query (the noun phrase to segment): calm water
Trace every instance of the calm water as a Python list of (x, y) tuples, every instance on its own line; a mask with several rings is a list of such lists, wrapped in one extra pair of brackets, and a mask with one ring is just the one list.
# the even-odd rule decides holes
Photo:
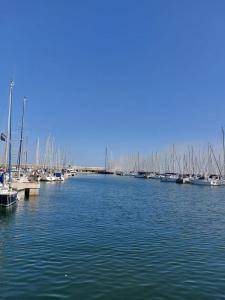
[(165, 183), (125, 177), (83, 176), (69, 179), (63, 183), (54, 184), (48, 183), (42, 185), (41, 193), (39, 197), (25, 201), (20, 201), (13, 211), (0, 214), (0, 299), (130, 299), (225, 299), (225, 187), (203, 187)]

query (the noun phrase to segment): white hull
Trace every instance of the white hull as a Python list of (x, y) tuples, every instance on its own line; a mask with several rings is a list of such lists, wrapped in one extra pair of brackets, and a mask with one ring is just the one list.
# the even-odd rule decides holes
[(43, 175), (45, 176), (41, 176), (40, 181), (50, 182), (55, 181), (55, 177), (53, 176), (49, 176)]
[(55, 181), (64, 181), (64, 177), (60, 176), (62, 177), (55, 177)]
[(187, 183), (187, 184), (191, 182), (189, 181), (191, 181), (189, 177), (185, 178), (183, 178), (183, 183)]
[(193, 179), (189, 182), (194, 185), (210, 186), (220, 186), (225, 185), (225, 181), (223, 180), (213, 179), (215, 180), (211, 179), (213, 180), (207, 179)]

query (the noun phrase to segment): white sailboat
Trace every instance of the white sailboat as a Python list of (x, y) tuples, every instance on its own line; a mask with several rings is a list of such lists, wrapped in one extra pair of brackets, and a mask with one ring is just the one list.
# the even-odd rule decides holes
[(161, 181), (163, 182), (167, 182), (176, 183), (177, 179), (178, 181), (179, 176), (175, 173), (166, 173), (162, 176), (161, 177)]
[(22, 183), (27, 182), (29, 182), (27, 174), (23, 172), (22, 174), (21, 170), (22, 156), (23, 143), (24, 127), (24, 123), (25, 109), (26, 97), (24, 97), (23, 100), (23, 106), (22, 115), (21, 126), (20, 139), (18, 155), (17, 164), (17, 177), (15, 177), (14, 176), (13, 181)]
[(148, 180), (149, 179), (161, 179), (161, 175), (157, 173), (154, 172), (147, 175)]
[(142, 171), (140, 171), (140, 164), (139, 153), (138, 151), (137, 158), (137, 171), (134, 175), (135, 178), (146, 178), (146, 172)]
[[(190, 180), (191, 183), (195, 185), (214, 186), (221, 186), (225, 185), (225, 181), (223, 175), (222, 177), (222, 172), (218, 162), (215, 155), (212, 145), (209, 145), (209, 147), (208, 156), (212, 155), (220, 175), (214, 174), (208, 175), (209, 173), (202, 176), (196, 176)], [(209, 157), (208, 157), (208, 159), (209, 161)]]
[(208, 176), (203, 176), (195, 177), (191, 179), (190, 178), (190, 183), (194, 185), (211, 186), (220, 186), (225, 185), (225, 180), (223, 180), (220, 176), (216, 175), (212, 175)]
[(161, 181), (163, 182), (167, 182), (176, 183), (179, 177), (178, 174), (175, 173), (175, 148), (173, 143), (172, 161), (172, 172), (168, 172), (162, 175), (164, 176), (161, 176)]
[(13, 81), (10, 81), (10, 88), (9, 101), (8, 122), (7, 143), (6, 150), (7, 148), (7, 160), (8, 174), (9, 178), (7, 183), (4, 179), (4, 174), (2, 175), (3, 177), (3, 184), (0, 189), (0, 206), (4, 207), (8, 207), (16, 203), (17, 199), (17, 191), (13, 190), (11, 186), (12, 182), (12, 98), (14, 83)]

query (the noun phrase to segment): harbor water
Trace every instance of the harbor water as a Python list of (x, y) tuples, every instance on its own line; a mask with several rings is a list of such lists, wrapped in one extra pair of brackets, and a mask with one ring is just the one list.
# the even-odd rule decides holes
[(77, 176), (60, 183), (43, 183), (38, 197), (20, 201), (14, 208), (0, 212), (0, 299), (19, 299), (23, 300), (38, 299), (108, 299), (160, 299), (194, 299), (225, 299), (225, 187), (206, 187), (168, 183), (162, 183), (157, 180), (148, 180), (116, 176), (95, 176)]

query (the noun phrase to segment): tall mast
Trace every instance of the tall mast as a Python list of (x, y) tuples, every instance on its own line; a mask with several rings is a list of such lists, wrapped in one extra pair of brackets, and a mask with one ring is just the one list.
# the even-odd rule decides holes
[(11, 172), (12, 164), (12, 100), (14, 83), (12, 79), (10, 82), (10, 86), (9, 103), (8, 120), (8, 126), (7, 143), (7, 150), (9, 151), (6, 151), (7, 155), (8, 165), (9, 181), (9, 185), (11, 189), (12, 176)]
[(61, 166), (61, 153), (60, 149), (58, 149), (57, 154), (57, 169), (60, 170)]
[(26, 101), (26, 97), (24, 97), (23, 102), (22, 118), (21, 125), (20, 141), (20, 143), (19, 148), (17, 168), (18, 168), (18, 178), (20, 178), (20, 171), (21, 161), (22, 153), (23, 139), (24, 123), (25, 106)]
[(174, 174), (175, 170), (175, 147), (173, 143), (173, 148), (172, 159), (173, 167), (172, 171)]
[(40, 145), (39, 147), (40, 142), (39, 141), (39, 137), (38, 137), (36, 145), (35, 161), (36, 167), (40, 166), (39, 165), (39, 149)]
[(63, 168), (66, 168), (67, 162), (67, 154), (65, 151), (63, 154)]
[(137, 158), (137, 170), (139, 173), (140, 169), (140, 167), (139, 169), (140, 165), (139, 157), (139, 153), (138, 151)]
[(45, 151), (44, 160), (44, 168), (48, 168), (49, 166), (48, 167), (49, 162), (49, 158), (50, 144), (50, 134), (49, 134), (46, 141)]
[(225, 140), (224, 133), (224, 129), (222, 126), (222, 136), (223, 150), (223, 174), (225, 178)]
[(57, 155), (56, 151), (58, 150), (54, 151), (54, 138), (52, 138), (51, 144), (49, 145), (51, 145), (50, 149), (49, 162), (50, 168), (54, 169), (56, 166)]
[(219, 172), (220, 176), (222, 176), (222, 174), (219, 164), (217, 160), (214, 152), (213, 149), (212, 145), (210, 144), (209, 146), (214, 159)]
[(108, 167), (108, 149), (106, 145), (105, 154), (105, 173), (107, 171)]
[(191, 148), (191, 156), (192, 168), (192, 172), (194, 175), (195, 171), (194, 160), (194, 149), (192, 145)]
[(210, 146), (210, 144), (208, 144), (208, 160), (207, 162), (208, 164), (207, 168), (207, 172), (209, 175), (212, 171), (212, 165), (211, 152), (212, 152)]

